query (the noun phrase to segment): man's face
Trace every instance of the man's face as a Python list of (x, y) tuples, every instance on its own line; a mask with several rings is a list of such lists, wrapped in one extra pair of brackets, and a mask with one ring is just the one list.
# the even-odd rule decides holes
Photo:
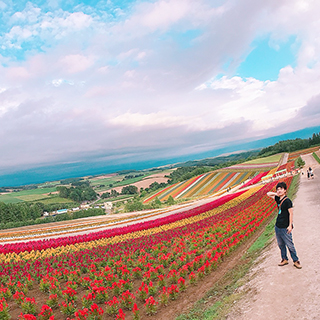
[(276, 191), (276, 192), (279, 197), (283, 197), (281, 196), (285, 195), (286, 191), (284, 188), (278, 187)]

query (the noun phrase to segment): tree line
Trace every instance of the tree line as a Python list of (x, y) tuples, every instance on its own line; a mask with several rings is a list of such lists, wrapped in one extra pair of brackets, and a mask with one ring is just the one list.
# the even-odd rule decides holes
[(292, 152), (299, 150), (306, 149), (320, 144), (320, 133), (313, 133), (312, 137), (305, 139), (298, 138), (294, 139), (291, 139), (280, 141), (273, 145), (262, 149), (259, 153), (258, 155), (262, 157), (264, 157), (275, 154), (285, 152), (289, 153)]
[(71, 187), (61, 186), (57, 187), (58, 192), (59, 190), (59, 195), (60, 197), (73, 200), (75, 202), (79, 203), (83, 201), (92, 201), (96, 199), (97, 199), (97, 195), (95, 191), (94, 191), (92, 187), (88, 186), (88, 184), (81, 184), (75, 187), (73, 186)]
[(121, 193), (120, 193), (113, 189), (109, 192), (104, 192), (101, 196), (101, 198), (105, 198), (104, 199), (108, 198), (112, 198), (116, 197), (120, 195), (134, 195), (139, 193), (139, 191), (137, 187), (133, 185), (127, 185), (129, 186), (124, 186), (121, 191)]
[(4, 202), (0, 202), (0, 220), (2, 224), (6, 224), (10, 222), (21, 221), (34, 220), (41, 217), (43, 212), (43, 207), (40, 203), (30, 204), (26, 203), (26, 202), (15, 204), (10, 203), (6, 204)]
[(103, 215), (105, 210), (101, 209), (96, 209), (91, 208), (86, 210), (82, 210), (56, 215), (57, 216), (42, 217), (43, 211), (46, 206), (42, 203), (31, 203), (5, 204), (4, 202), (0, 202), (0, 230), (5, 229), (18, 227), (30, 225), (40, 224), (59, 221), (69, 220), (92, 216)]

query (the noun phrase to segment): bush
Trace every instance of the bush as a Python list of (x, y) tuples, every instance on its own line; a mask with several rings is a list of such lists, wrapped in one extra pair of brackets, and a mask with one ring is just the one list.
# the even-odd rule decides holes
[(127, 212), (140, 211), (144, 209), (144, 206), (142, 202), (140, 201), (132, 201), (134, 202), (129, 202), (125, 205), (125, 209)]
[(300, 156), (299, 156), (295, 162), (295, 166), (301, 168), (305, 165), (305, 160), (304, 162)]

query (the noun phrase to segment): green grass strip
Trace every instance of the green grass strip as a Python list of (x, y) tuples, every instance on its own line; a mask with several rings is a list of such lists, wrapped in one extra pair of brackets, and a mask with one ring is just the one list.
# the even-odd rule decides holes
[(312, 154), (316, 161), (320, 164), (320, 159), (316, 153), (314, 151), (313, 154)]

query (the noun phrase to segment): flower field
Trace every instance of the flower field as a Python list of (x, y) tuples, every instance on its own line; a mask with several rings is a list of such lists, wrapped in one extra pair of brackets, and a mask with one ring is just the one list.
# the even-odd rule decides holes
[(226, 171), (213, 171), (190, 179), (173, 185), (166, 188), (158, 192), (145, 200), (144, 203), (147, 203), (157, 198), (161, 201), (166, 201), (171, 196), (175, 199), (185, 199), (189, 198), (205, 196), (214, 194), (222, 190), (229, 188), (239, 185), (245, 181), (253, 178), (262, 171), (256, 170), (250, 170), (248, 171), (243, 171), (239, 172), (235, 171), (230, 172)]
[[(124, 227), (118, 227), (108, 230), (70, 237), (0, 245), (0, 319), (56, 319), (94, 320), (103, 319), (144, 319), (149, 315), (154, 315), (161, 309), (170, 308), (171, 301), (178, 299), (193, 286), (207, 277), (219, 267), (221, 261), (254, 233), (259, 227), (274, 211), (276, 203), (266, 196), (266, 192), (273, 188), (277, 182), (272, 182), (266, 185), (254, 187), (248, 190), (226, 195), (211, 202), (195, 208), (149, 221), (145, 221)], [(285, 181), (290, 185), (292, 177), (288, 177)]]
[(273, 177), (279, 168), (279, 164), (283, 158), (283, 154), (278, 154), (266, 158), (253, 160), (222, 169), (209, 172), (189, 179), (185, 181), (174, 184), (163, 189), (144, 200), (144, 203), (148, 203), (157, 198), (164, 203), (170, 196), (175, 199), (187, 199), (201, 197), (216, 194), (245, 183), (245, 186), (249, 186), (256, 183), (266, 176)]
[(291, 161), (296, 159), (300, 156), (306, 154), (315, 152), (319, 150), (319, 146), (315, 146), (317, 147), (313, 147), (306, 149), (300, 150), (293, 152), (290, 153), (288, 159), (288, 161)]

